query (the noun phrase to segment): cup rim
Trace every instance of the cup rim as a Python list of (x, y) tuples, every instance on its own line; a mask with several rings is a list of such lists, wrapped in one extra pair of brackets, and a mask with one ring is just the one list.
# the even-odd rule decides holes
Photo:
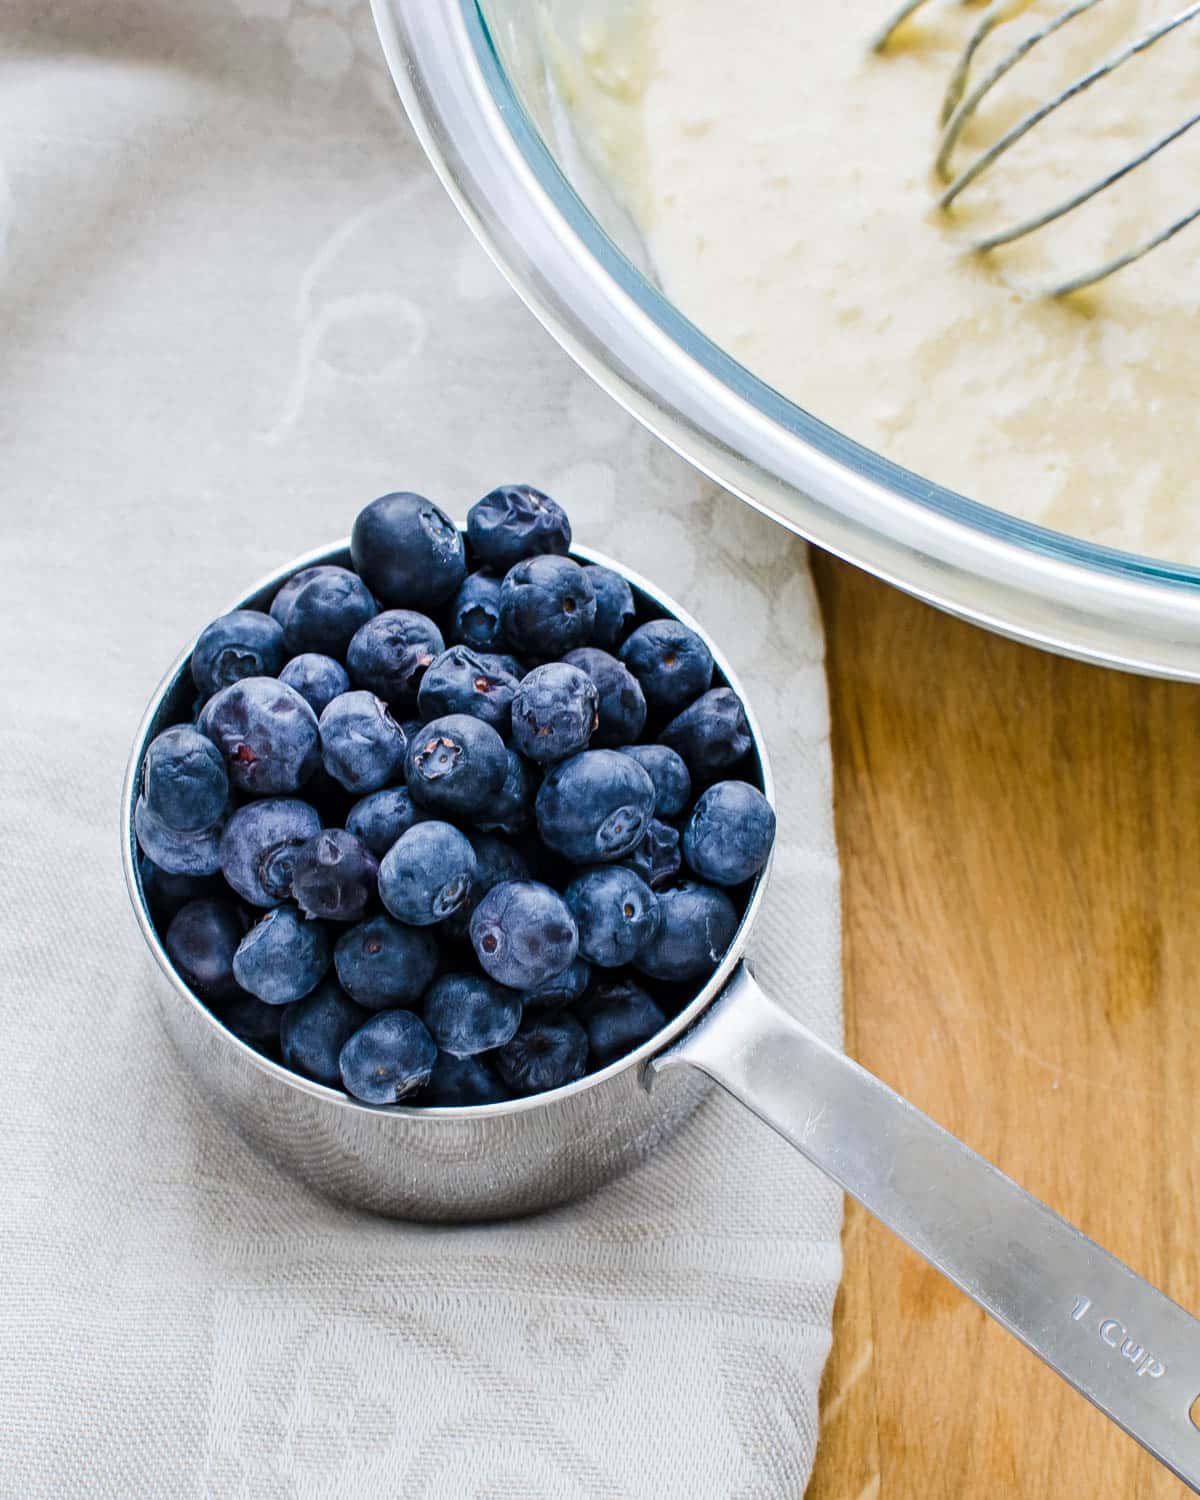
[[(662, 1029), (631, 1052), (595, 1072), (553, 1090), (492, 1104), (459, 1106), (373, 1105), (299, 1074), (261, 1054), (226, 1027), (185, 981), (174, 965), (152, 920), (140, 875), (138, 847), (133, 820), (141, 768), (147, 746), (159, 729), (158, 718), (187, 670), (199, 630), (168, 668), (152, 695), (136, 732), (123, 781), (120, 810), (122, 864), (129, 897), (143, 938), (174, 992), (175, 1001), (191, 1006), (222, 1043), (274, 1080), (337, 1108), (387, 1117), (456, 1120), (490, 1118), (528, 1113), (589, 1092), (629, 1069), (644, 1073), (651, 1060), (680, 1038), (715, 1001), (744, 955), (748, 936), (762, 903), (774, 853), (756, 877), (735, 933), (721, 962), (694, 997)], [(569, 555), (578, 562), (611, 568), (656, 606), (697, 632), (709, 647), (718, 671), (743, 704), (764, 794), (775, 810), (774, 782), (762, 730), (743, 687), (724, 653), (698, 621), (669, 595), (634, 570), (589, 547), (572, 545)], [(286, 579), (304, 567), (343, 562), (349, 557), (349, 537), (299, 556), (266, 575), (227, 606), (227, 611), (254, 606), (274, 594)]]

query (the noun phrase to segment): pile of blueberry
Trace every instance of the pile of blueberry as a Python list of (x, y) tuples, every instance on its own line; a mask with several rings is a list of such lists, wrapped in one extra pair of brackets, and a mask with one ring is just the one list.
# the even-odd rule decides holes
[(296, 1072), (375, 1104), (478, 1105), (556, 1088), (610, 1063), (654, 1035), (718, 965), (735, 932), (750, 882), (768, 859), (776, 818), (758, 785), (748, 726), (738, 697), (714, 679), (714, 662), (702, 638), (674, 618), (657, 618), (617, 572), (569, 559), (570, 523), (558, 503), (529, 486), (503, 486), (472, 506), (465, 537), (437, 506), (415, 493), (391, 493), (366, 506), (354, 523), (348, 567), (322, 564), (293, 574), (264, 609), (238, 609), (210, 623), (193, 648), (190, 671), (199, 695), (190, 719), (160, 732), (146, 751), (135, 817), (144, 892), (176, 969), (231, 1031)]

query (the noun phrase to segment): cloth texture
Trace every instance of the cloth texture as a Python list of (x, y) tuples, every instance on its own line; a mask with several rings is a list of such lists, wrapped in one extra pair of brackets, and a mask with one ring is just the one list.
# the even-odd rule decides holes
[(717, 1092), (645, 1166), (587, 1200), (527, 1221), (450, 1229), (394, 1223), (332, 1205), (276, 1172), (214, 1115), (159, 1027), (156, 971), (130, 915), (119, 864), (118, 795), (125, 758), (144, 704), (181, 643), (263, 572), (345, 533), (358, 507), (390, 488), (424, 491), (459, 517), (494, 483), (529, 480), (565, 502), (579, 537), (654, 578), (706, 622), (741, 674), (771, 748), (781, 812), (775, 873), (753, 947), (759, 979), (829, 1040), (841, 1041), (838, 885), (822, 634), (802, 544), (702, 480), (593, 386), (535, 323), (457, 218), (394, 101), (366, 5), (353, 0), (7, 0), (0, 12), (0, 424), (3, 464), (0, 840), (5, 906), (0, 932), (0, 1254), (0, 1497), (252, 1500), (688, 1497), (794, 1498), (803, 1492), (817, 1443), (817, 1395), (840, 1268), (841, 1195), (751, 1115)]

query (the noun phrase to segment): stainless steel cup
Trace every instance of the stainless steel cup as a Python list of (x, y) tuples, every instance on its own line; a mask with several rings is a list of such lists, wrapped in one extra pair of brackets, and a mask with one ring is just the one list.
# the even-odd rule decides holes
[[(754, 883), (732, 945), (714, 975), (663, 1031), (625, 1058), (565, 1088), (504, 1104), (465, 1108), (371, 1107), (292, 1073), (251, 1049), (223, 1026), (177, 974), (155, 930), (140, 879), (133, 819), (141, 763), (149, 741), (190, 704), (189, 643), (153, 696), (136, 736), (122, 793), (121, 834), (126, 879), (141, 932), (169, 982), (160, 991), (162, 1017), (181, 1055), (237, 1131), (283, 1167), (326, 1195), (402, 1219), (461, 1221), (525, 1214), (582, 1195), (636, 1163), (680, 1125), (714, 1080), (833, 1178), (1199, 1493), (1200, 1435), (1189, 1414), (1200, 1393), (1200, 1323), (841, 1053), (824, 1044), (759, 989), (743, 957), (770, 870)], [(349, 562), (345, 543), (296, 559), (231, 606), (265, 607), (281, 583), (303, 565)], [(595, 553), (578, 548), (578, 559), (617, 568), (656, 613), (675, 615), (708, 639), (701, 626), (653, 585)], [(770, 769), (754, 712), (718, 647), (710, 640), (717, 669), (744, 702), (763, 790), (773, 799)]]

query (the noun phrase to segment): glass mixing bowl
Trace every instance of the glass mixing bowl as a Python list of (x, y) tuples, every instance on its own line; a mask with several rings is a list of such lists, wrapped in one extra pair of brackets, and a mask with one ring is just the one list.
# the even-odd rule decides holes
[(613, 4), (619, 0), (372, 0), (376, 22), (397, 88), (427, 154), (472, 229), (535, 314), (586, 371), (650, 430), (728, 490), (792, 530), (924, 600), (1005, 634), (1080, 658), (1164, 676), (1200, 680), (1200, 570), (1103, 548), (1023, 521), (949, 491), (847, 438), (773, 390), (697, 329), (660, 291), (631, 222), (576, 148), (541, 46), (543, 7)]

